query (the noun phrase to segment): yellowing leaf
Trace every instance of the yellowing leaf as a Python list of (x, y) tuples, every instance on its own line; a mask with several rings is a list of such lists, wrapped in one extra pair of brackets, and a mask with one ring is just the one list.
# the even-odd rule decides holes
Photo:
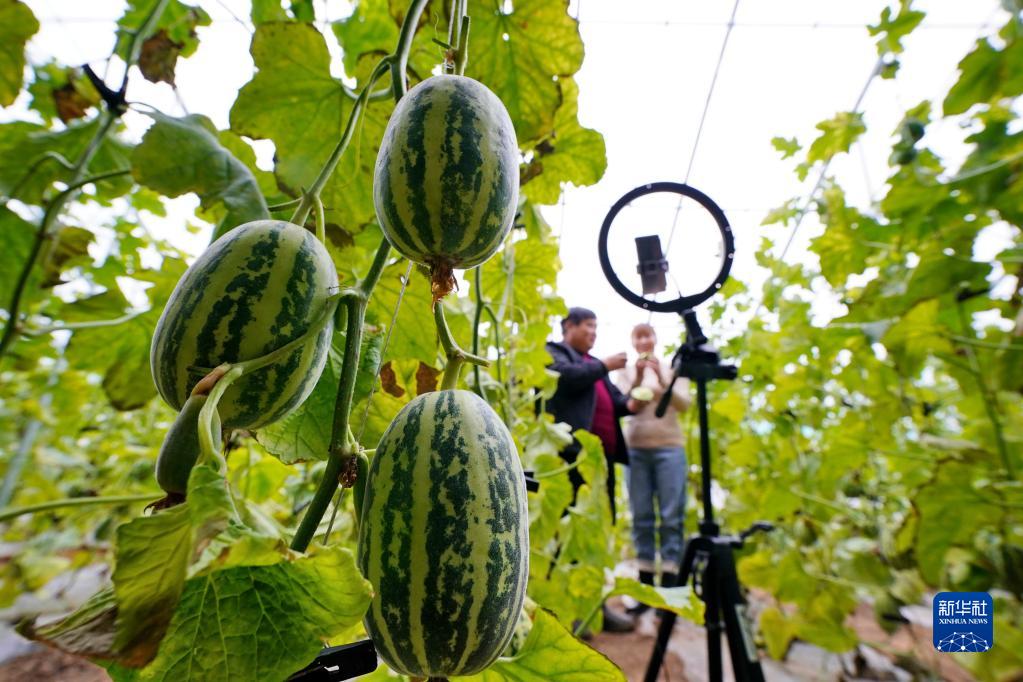
[(13, 103), (21, 88), (25, 61), (24, 50), (26, 42), (38, 31), (39, 24), (32, 12), (25, 4), (16, 0), (0, 0), (0, 106), (7, 106)]
[(535, 611), (532, 628), (524, 644), (514, 657), (500, 658), (482, 673), (466, 677), (454, 677), (450, 679), (468, 682), (623, 682), (626, 678), (620, 669), (605, 656), (574, 637), (549, 611), (539, 608)]

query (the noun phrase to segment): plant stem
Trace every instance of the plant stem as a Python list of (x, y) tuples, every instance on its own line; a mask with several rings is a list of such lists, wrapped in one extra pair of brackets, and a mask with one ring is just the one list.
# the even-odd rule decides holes
[(605, 595), (576, 626), (573, 631), (573, 636), (578, 637), (582, 634), (596, 615), (603, 605), (607, 596)]
[(455, 62), (455, 73), (458, 75), (464, 75), (468, 57), (468, 40), (469, 36), (470, 20), (468, 16), (463, 16), (461, 22), (461, 29), (460, 38), (456, 49)]
[(240, 366), (234, 366), (222, 376), (211, 391), (199, 414), (198, 421), (198, 431), (201, 457), (200, 461), (208, 461), (214, 463), (218, 471), (224, 471), (226, 467), (226, 461), (220, 451), (212, 430), (213, 416), (223, 395), (227, 390), (245, 371)]
[[(347, 315), (345, 346), (342, 369), (335, 405), (331, 437), (327, 455), (327, 464), (313, 498), (308, 506), (291, 543), (291, 550), (305, 552), (312, 539), (340, 481), (339, 477), (346, 468), (350, 469), (358, 447), (358, 443), (351, 443), (350, 415), (359, 360), (365, 314), (368, 301), (382, 273), (390, 251), (390, 243), (384, 237), (379, 245), (372, 264), (364, 279), (354, 291), (347, 292), (343, 299)], [(376, 79), (389, 67), (392, 75), (392, 93), (397, 103), (406, 91), (405, 71), (415, 29), (427, 0), (413, 0), (402, 24), (395, 52), (382, 60), (377, 66), (356, 102), (343, 136), (311, 189), (307, 192), (292, 221), (299, 224), (304, 222), (312, 205), (309, 197), (317, 197), (337, 163), (354, 130), (354, 122), (369, 96)]]
[(81, 322), (57, 324), (44, 327), (23, 329), (21, 331), (22, 335), (27, 336), (42, 336), (53, 332), (65, 330), (74, 331), (112, 326), (116, 326), (130, 321), (149, 311), (135, 311), (114, 319), (85, 321)]
[(370, 76), (368, 81), (354, 104), (341, 137), (310, 189), (305, 192), (291, 220), (294, 224), (303, 225), (319, 197), (324, 187), (336, 168), (344, 152), (352, 138), (358, 121), (369, 97), (370, 92), (376, 81), (384, 74), (395, 57), (387, 56), (380, 61)]
[[(479, 327), (481, 320), (484, 305), (482, 297), (481, 286), (481, 266), (476, 266), (474, 273), (474, 291), (476, 304), (474, 314), (472, 344), (472, 351), (474, 355), (479, 355)], [(478, 365), (474, 365), (473, 370), (475, 390), (480, 397), (484, 397), (480, 382), (480, 371)]]
[(217, 449), (212, 432), (212, 418), (220, 399), (233, 382), (246, 373), (250, 373), (268, 366), (289, 355), (320, 333), (333, 316), (340, 295), (336, 295), (327, 299), (324, 309), (314, 323), (300, 336), (263, 356), (231, 365), (214, 385), (199, 415), (199, 438), (202, 457), (214, 462), (222, 469), (226, 464)]
[(336, 397), (330, 444), (327, 455), (327, 464), (313, 498), (306, 510), (291, 544), (291, 550), (303, 552), (307, 549), (339, 484), (342, 472), (349, 466), (358, 444), (350, 443), (350, 415), (361, 349), (362, 332), (368, 300), (382, 273), (390, 251), (389, 241), (382, 239), (368, 273), (356, 289), (347, 290), (341, 301), (346, 310), (346, 334), (341, 376)]
[(316, 231), (316, 235), (321, 244), (326, 244), (325, 223), (325, 214), (322, 200), (317, 196), (315, 200), (316, 215), (315, 219)]
[(461, 365), (465, 362), (485, 367), (489, 367), (489, 361), (473, 354), (466, 352), (459, 347), (453, 338), (444, 316), (443, 302), (436, 302), (434, 306), (434, 318), (440, 340), (446, 356), (447, 361), (441, 385), (441, 391), (456, 388)]
[(56, 220), (66, 204), (79, 189), (86, 184), (125, 174), (127, 170), (100, 174), (89, 178), (84, 177), (89, 163), (96, 154), (103, 139), (112, 127), (116, 118), (110, 111), (104, 111), (101, 115), (101, 122), (94, 136), (80, 157), (74, 171), (69, 179), (67, 188), (56, 195), (47, 207), (37, 230), (33, 244), (20, 273), (8, 307), (8, 320), (0, 341), (0, 360), (13, 341), (19, 326), (20, 307), (27, 283), (44, 244), (52, 236), (51, 232)]
[(19, 516), (68, 507), (73, 507), (99, 505), (113, 505), (149, 501), (154, 501), (159, 499), (164, 495), (151, 493), (149, 494), (126, 495), (120, 496), (68, 498), (20, 507), (0, 510), (0, 523), (8, 521)]
[(285, 210), (291, 208), (296, 207), (302, 203), (303, 199), (301, 197), (289, 201), (269, 206), (268, 207), (268, 212), (276, 212)]
[(400, 100), (407, 90), (406, 72), (408, 59), (416, 28), (420, 17), (425, 7), (427, 0), (413, 0), (403, 21), (394, 57), (390, 64), (392, 79), (392, 92), (396, 102)]

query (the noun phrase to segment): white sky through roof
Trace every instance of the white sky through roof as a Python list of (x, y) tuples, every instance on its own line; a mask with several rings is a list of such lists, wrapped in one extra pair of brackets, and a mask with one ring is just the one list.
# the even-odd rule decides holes
[[(586, 55), (576, 79), (580, 88), (580, 123), (605, 135), (609, 169), (595, 187), (567, 188), (561, 203), (543, 211), (561, 237), (562, 271), (557, 284), (567, 303), (595, 309), (600, 319), (596, 354), (604, 355), (627, 348), (629, 329), (648, 315), (617, 296), (604, 279), (597, 258), (597, 234), (606, 212), (623, 193), (646, 182), (684, 179), (731, 14), (736, 13), (688, 181), (722, 206), (735, 233), (737, 252), (733, 275), (747, 282), (760, 281), (753, 255), (763, 235), (786, 236), (786, 229), (759, 225), (767, 211), (812, 189), (815, 173), (801, 184), (770, 143), (772, 136), (797, 137), (804, 146), (813, 140), (815, 123), (852, 108), (878, 60), (874, 39), (865, 31), (890, 3), (870, 0), (739, 0), (670, 0), (573, 0), (569, 13), (579, 16)], [(835, 160), (830, 172), (840, 179), (853, 203), (863, 208), (883, 194), (892, 134), (906, 109), (926, 99), (941, 97), (957, 76), (956, 64), (978, 38), (992, 34), (1005, 18), (996, 0), (916, 2), (928, 17), (907, 39), (896, 80), (872, 79), (862, 104), (868, 131), (850, 154)], [(200, 50), (178, 66), (179, 100), (168, 87), (133, 79), (129, 99), (151, 103), (169, 113), (203, 113), (224, 129), (237, 89), (250, 79), (248, 3), (243, 0), (203, 0), (199, 4), (215, 19), (212, 27), (200, 28)], [(53, 56), (68, 64), (101, 63), (111, 52), (115, 21), (124, 8), (118, 0), (26, 0), (43, 24), (30, 46), (30, 60), (38, 62)], [(208, 232), (183, 237), (181, 226), (198, 202), (193, 196), (172, 201), (169, 217), (148, 225), (155, 233), (197, 252), (208, 242)], [(963, 155), (964, 131), (948, 123), (930, 126), (924, 142), (947, 156), (953, 169)], [(821, 229), (812, 212), (806, 217), (789, 252), (789, 259), (808, 259), (807, 244)], [(652, 320), (663, 342), (676, 342), (682, 327), (672, 315), (658, 314)], [(345, 2), (317, 2), (320, 17), (336, 19), (350, 12)], [(149, 119), (132, 112), (125, 117), (133, 136), (140, 137)], [(272, 145), (257, 142), (264, 164), (270, 159)], [(822, 297), (820, 306), (826, 315), (835, 305)], [(685, 244), (684, 223), (674, 238)]]

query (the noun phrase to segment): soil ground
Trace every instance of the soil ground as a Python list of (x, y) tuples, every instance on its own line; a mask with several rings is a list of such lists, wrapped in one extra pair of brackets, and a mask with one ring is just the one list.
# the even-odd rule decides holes
[[(804, 643), (794, 642), (785, 661), (762, 661), (767, 682), (790, 682), (806, 680), (829, 682), (864, 679), (885, 680), (908, 680), (927, 675), (914, 660), (924, 662), (926, 670), (937, 671), (940, 679), (952, 682), (970, 682), (973, 678), (950, 657), (936, 653), (931, 644), (931, 629), (924, 624), (911, 622), (901, 626), (890, 636), (878, 626), (869, 605), (863, 605), (846, 621), (864, 644), (855, 652), (839, 656)], [(45, 681), (76, 682), (105, 682), (109, 679), (102, 669), (83, 660), (48, 648), (40, 648), (0, 665), (0, 682)], [(588, 643), (606, 655), (624, 671), (629, 682), (643, 681), (656, 636), (659, 622), (655, 613), (651, 610), (639, 618), (635, 632), (622, 634), (598, 633)], [(680, 619), (675, 625), (658, 682), (704, 682), (707, 678), (706, 641), (703, 629)], [(731, 679), (726, 647), (724, 666), (726, 679)], [(621, 610), (623, 605), (614, 600), (611, 607)]]

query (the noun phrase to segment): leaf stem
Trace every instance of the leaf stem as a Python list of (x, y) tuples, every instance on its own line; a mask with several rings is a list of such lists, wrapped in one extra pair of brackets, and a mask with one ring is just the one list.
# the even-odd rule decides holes
[(314, 323), (300, 336), (263, 356), (231, 365), (212, 388), (199, 416), (199, 430), (200, 446), (203, 458), (215, 462), (221, 469), (225, 464), (216, 447), (212, 433), (212, 424), (213, 414), (221, 397), (231, 384), (243, 375), (266, 367), (289, 355), (321, 332), (326, 324), (332, 319), (340, 294), (328, 298), (324, 309)]
[(42, 336), (53, 332), (65, 330), (71, 331), (116, 326), (130, 321), (150, 311), (135, 311), (117, 318), (102, 320), (93, 320), (74, 323), (67, 323), (51, 325), (43, 327), (22, 329), (21, 334), (25, 336)]
[(314, 206), (327, 182), (333, 173), (352, 138), (358, 121), (370, 95), (371, 90), (377, 80), (383, 75), (395, 57), (387, 56), (382, 59), (371, 74), (366, 84), (354, 104), (342, 135), (328, 159), (310, 189), (305, 192), (291, 220), (294, 224), (303, 225)]
[(486, 359), (462, 350), (455, 341), (445, 319), (443, 303), (437, 302), (434, 306), (434, 318), (441, 344), (447, 359), (447, 363), (441, 385), (441, 391), (456, 388), (461, 367), (464, 362), (468, 362), (474, 365), (488, 367), (490, 362)]
[(61, 508), (100, 505), (112, 505), (159, 500), (163, 494), (149, 493), (145, 494), (99, 497), (91, 497), (69, 498), (54, 500), (38, 504), (0, 510), (0, 523), (8, 521), (22, 515), (33, 514)]
[[(472, 347), (472, 354), (479, 355), (479, 330), (484, 304), (481, 289), (481, 266), (477, 266), (474, 271), (474, 283), (475, 307), (473, 324)], [(473, 370), (475, 390), (480, 397), (484, 397), (480, 382), (480, 371), (478, 365), (474, 365)]]
[(302, 203), (303, 199), (300, 197), (292, 200), (268, 206), (268, 211), (273, 212), (277, 212), (289, 209), (290, 208), (296, 207)]

